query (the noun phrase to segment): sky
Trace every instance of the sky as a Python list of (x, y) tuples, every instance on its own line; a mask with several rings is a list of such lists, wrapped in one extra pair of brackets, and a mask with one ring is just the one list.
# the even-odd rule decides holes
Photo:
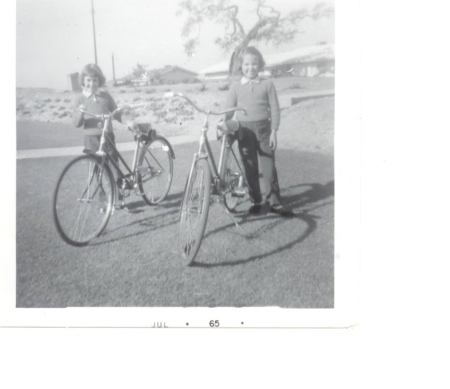
[[(223, 53), (214, 43), (214, 39), (223, 33), (223, 28), (209, 21), (203, 24), (199, 32), (200, 44), (194, 57), (188, 58), (184, 51), (181, 30), (186, 16), (175, 16), (179, 0), (93, 0), (96, 36), (97, 62), (104, 72), (108, 80), (113, 79), (113, 54), (115, 75), (117, 79), (130, 73), (137, 63), (143, 64), (153, 68), (175, 65), (197, 72), (229, 59), (229, 53)], [(16, 87), (39, 87), (57, 89), (69, 89), (68, 74), (80, 71), (84, 65), (95, 61), (93, 25), (91, 9), (91, 0), (16, 0)], [(269, 54), (288, 51), (297, 47), (313, 45), (320, 41), (334, 44), (334, 20), (330, 19), (315, 21), (305, 19), (301, 25), (304, 32), (297, 37), (294, 42), (276, 47), (260, 45), (263, 54)], [(278, 9), (285, 12), (302, 6), (311, 7), (317, 4), (317, 0), (267, 0), (267, 4), (273, 4)], [(239, 5), (244, 21), (244, 27), (250, 27), (254, 19), (250, 9), (254, 4), (254, 0), (234, 0)], [(327, 4), (334, 5), (334, 0), (328, 0)]]

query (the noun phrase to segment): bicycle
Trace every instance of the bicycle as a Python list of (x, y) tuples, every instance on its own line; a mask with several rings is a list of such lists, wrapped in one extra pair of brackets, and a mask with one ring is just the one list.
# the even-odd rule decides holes
[(216, 164), (207, 135), (209, 124), (209, 115), (222, 115), (240, 110), (245, 111), (245, 109), (237, 107), (220, 112), (201, 109), (187, 97), (180, 93), (168, 92), (164, 97), (182, 97), (199, 112), (205, 114), (205, 118), (201, 132), (198, 152), (194, 154), (193, 160), (185, 187), (180, 212), (179, 248), (186, 265), (190, 265), (198, 253), (205, 231), (211, 199), (211, 195), (222, 205), (237, 227), (239, 226), (235, 219), (231, 215), (238, 203), (240, 198), (244, 197), (247, 192), (245, 175), (238, 157), (239, 153), (236, 149), (235, 134), (239, 126), (237, 121), (220, 122), (217, 128), (223, 134), (218, 166)]
[[(119, 112), (143, 107), (147, 104), (134, 104), (120, 107), (110, 114), (94, 115), (80, 109), (84, 114), (102, 120), (103, 128), (99, 149), (95, 152), (83, 149), (84, 154), (76, 158), (67, 164), (60, 175), (53, 195), (52, 206), (54, 224), (58, 233), (65, 242), (74, 246), (84, 246), (103, 232), (115, 207), (121, 209), (125, 204), (124, 199), (132, 194), (142, 197), (146, 204), (151, 205), (160, 203), (168, 194), (173, 179), (173, 161), (175, 155), (171, 145), (168, 140), (161, 136), (157, 135), (155, 130), (142, 131), (144, 125), (127, 126), (127, 129), (134, 133), (135, 147), (132, 167), (130, 168), (122, 156), (106, 134), (108, 126), (114, 116)], [(118, 163), (111, 157), (114, 151), (125, 168), (126, 172), (121, 171)], [(107, 142), (111, 148), (111, 154), (105, 147)], [(116, 178), (112, 171), (111, 165), (116, 170)]]

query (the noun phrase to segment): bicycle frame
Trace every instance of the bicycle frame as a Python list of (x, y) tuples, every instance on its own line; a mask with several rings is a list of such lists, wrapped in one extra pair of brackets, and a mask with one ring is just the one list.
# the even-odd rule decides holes
[[(203, 158), (207, 160), (210, 167), (214, 186), (213, 194), (219, 194), (224, 182), (224, 177), (226, 161), (230, 156), (230, 150), (234, 158), (237, 159), (232, 148), (228, 149), (227, 145), (230, 144), (229, 140), (230, 134), (224, 134), (219, 157), (219, 163), (217, 167), (211, 148), (207, 134), (209, 127), (209, 112), (207, 110), (201, 132), (198, 152), (194, 154), (193, 162), (190, 170), (189, 177), (190, 180), (196, 160)], [(239, 163), (238, 164), (239, 168), (244, 176), (244, 174)]]
[[(103, 119), (104, 123), (101, 136), (99, 149), (94, 153), (98, 156), (102, 158), (102, 161), (109, 163), (114, 166), (119, 175), (116, 179), (118, 180), (131, 176), (133, 186), (136, 182), (135, 173), (137, 169), (138, 161), (139, 149), (145, 148), (153, 158), (154, 161), (161, 167), (161, 166), (156, 158), (154, 158), (151, 152), (148, 148), (144, 141), (138, 136), (136, 140), (136, 146), (134, 150), (133, 162), (131, 168), (129, 166), (123, 157), (120, 153), (115, 145), (106, 135), (106, 131), (113, 116), (109, 115)], [(105, 144), (108, 144), (118, 157), (119, 161), (121, 161), (127, 172), (124, 173), (122, 169), (120, 168), (119, 163), (115, 161), (110, 152), (105, 148)]]

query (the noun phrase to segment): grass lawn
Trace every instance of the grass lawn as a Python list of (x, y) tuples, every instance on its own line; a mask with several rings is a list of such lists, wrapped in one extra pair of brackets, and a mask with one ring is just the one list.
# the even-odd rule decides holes
[[(285, 219), (267, 213), (251, 218), (246, 212), (251, 203), (247, 200), (238, 205), (235, 216), (241, 227), (237, 229), (220, 205), (212, 203), (204, 240), (193, 266), (184, 267), (177, 250), (179, 208), (183, 189), (197, 143), (175, 143), (174, 179), (168, 198), (157, 206), (149, 207), (138, 197), (130, 197), (128, 201), (130, 212), (116, 210), (103, 234), (86, 247), (76, 248), (68, 245), (58, 236), (52, 223), (51, 202), (52, 194), (61, 170), (74, 157), (55, 157), (17, 160), (17, 215), (16, 307), (236, 307), (276, 306), (290, 308), (334, 308), (334, 96), (302, 102), (282, 111), (278, 150), (276, 155), (280, 186), (285, 204), (297, 214), (295, 218)], [(17, 150), (83, 145), (82, 132), (71, 125), (68, 111), (71, 93), (45, 90), (18, 90)], [(119, 104), (144, 100), (150, 103), (150, 111), (138, 119), (148, 119), (162, 136), (183, 135), (197, 139), (202, 117), (191, 113), (180, 101), (170, 102), (160, 99), (165, 89), (180, 90), (192, 97), (200, 106), (218, 109), (226, 94), (219, 83), (209, 83), (203, 87), (193, 84), (157, 87), (139, 90), (135, 88), (111, 90)], [(326, 90), (334, 88), (334, 79), (275, 79), (279, 95), (289, 95), (298, 90)], [(115, 130), (117, 142), (128, 142), (133, 139), (128, 132)], [(218, 154), (219, 144), (210, 133), (214, 153)], [(127, 152), (125, 156), (130, 159), (133, 153)]]
[[(283, 219), (270, 214), (250, 218), (245, 212), (249, 206), (248, 201), (238, 205), (236, 217), (242, 228), (236, 228), (219, 204), (212, 204), (205, 237), (194, 266), (184, 267), (177, 251), (178, 215), (182, 191), (196, 144), (185, 144), (175, 147), (174, 181), (167, 200), (158, 206), (149, 207), (138, 197), (129, 198), (131, 212), (119, 211), (113, 215), (104, 234), (87, 247), (77, 248), (68, 245), (59, 238), (52, 224), (51, 197), (58, 176), (63, 167), (72, 157), (17, 160), (17, 307), (117, 306), (152, 307), (274, 306), (302, 308), (333, 308), (334, 301), (333, 214), (334, 206), (333, 157), (322, 154), (284, 150), (278, 151), (277, 162), (283, 199), (298, 215), (292, 219)], [(218, 151), (219, 142), (213, 142), (214, 150)]]

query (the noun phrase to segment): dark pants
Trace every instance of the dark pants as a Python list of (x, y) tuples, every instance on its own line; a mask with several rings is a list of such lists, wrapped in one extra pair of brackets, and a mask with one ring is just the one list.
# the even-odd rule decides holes
[(241, 122), (239, 131), (238, 144), (244, 167), (246, 177), (249, 188), (249, 195), (252, 202), (256, 204), (262, 203), (262, 198), (259, 179), (259, 172), (258, 155), (261, 166), (265, 187), (266, 198), (265, 200), (269, 202), (271, 206), (279, 206), (281, 201), (276, 167), (275, 166), (275, 157), (274, 152), (270, 146), (270, 139), (271, 131), (270, 122), (269, 120), (254, 122)]

